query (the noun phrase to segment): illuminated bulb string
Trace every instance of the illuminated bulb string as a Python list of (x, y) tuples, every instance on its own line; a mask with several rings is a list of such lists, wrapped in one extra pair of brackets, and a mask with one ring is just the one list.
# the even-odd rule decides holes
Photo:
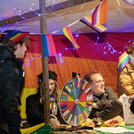
[[(107, 44), (108, 45), (104, 46), (103, 50), (104, 54), (107, 54), (109, 52), (112, 54), (116, 53), (121, 54), (128, 45), (130, 42), (134, 41), (134, 40), (129, 40), (127, 44), (125, 46), (122, 51), (119, 52), (114, 49), (113, 46), (112, 46), (107, 42), (102, 43), (98, 43), (98, 41), (100, 38), (97, 32), (96, 31), (97, 35), (97, 39), (95, 43), (95, 45)], [(14, 14), (19, 15), (23, 20), (27, 20), (27, 18), (23, 17), (22, 14), (27, 12), (28, 11), (30, 10), (26, 10), (24, 8), (16, 7), (18, 8), (14, 8)], [(55, 56), (59, 58), (61, 63), (63, 63), (63, 61), (62, 56), (64, 52), (70, 49), (73, 50), (79, 50), (75, 48), (66, 48), (61, 52), (63, 53), (59, 53)], [(30, 9), (32, 12), (38, 16), (46, 15), (48, 13), (44, 14), (37, 14), (36, 11), (35, 13), (33, 9), (37, 9), (34, 7), (36, 5), (32, 4), (31, 3), (31, 7)], [(41, 58), (41, 56), (37, 56), (35, 57), (33, 57), (30, 62), (29, 58), (28, 60), (28, 63), (26, 64), (30, 64), (32, 61), (33, 60), (36, 58), (38, 58), (38, 57)], [(53, 13), (55, 15), (62, 15), (66, 13), (68, 11), (69, 7), (68, 5), (68, 7), (65, 11), (65, 12), (61, 14), (57, 14)], [(49, 7), (48, 4), (50, 1), (51, 0), (47, 0), (47, 5), (48, 11), (52, 13), (48, 7)], [(55, 0), (52, 0), (52, 7), (56, 4)], [(79, 10), (82, 8), (83, 8), (83, 7), (85, 3), (86, 2), (84, 2)], [(16, 22), (15, 25), (15, 30), (18, 24), (18, 22)], [(3, 31), (7, 30), (7, 26), (6, 28), (5, 26)], [(75, 35), (76, 39), (75, 40), (77, 39), (79, 35)], [(120, 2), (117, 0), (118, 4)], [(65, 8), (63, 4), (62, 6), (64, 8)], [(27, 59), (28, 57), (26, 55)], [(72, 12), (71, 10), (70, 12)], [(75, 24), (74, 22), (73, 24)]]
[[(62, 58), (63, 53), (68, 50), (79, 50), (76, 48), (65, 48), (62, 52), (57, 54), (57, 55), (54, 56), (57, 57), (58, 57), (60, 61), (60, 63), (63, 63), (64, 62)], [(42, 56), (38, 56), (32, 57), (31, 61), (25, 53), (25, 57), (27, 58), (28, 63), (24, 63), (23, 66), (25, 66), (30, 65), (33, 60), (37, 58), (42, 58)], [(48, 57), (48, 62), (51, 58), (52, 57)]]
[[(60, 61), (60, 63), (63, 63), (64, 62), (62, 58), (63, 53), (68, 50), (78, 50), (78, 48), (65, 48), (62, 52), (57, 54), (57, 55), (54, 56), (57, 57), (58, 57)], [(42, 58), (42, 56), (38, 56), (32, 57), (31, 61), (25, 53), (25, 57), (27, 57), (27, 59), (28, 63), (24, 63), (24, 66), (29, 65), (30, 65), (32, 61), (36, 58)], [(75, 42), (79, 36), (79, 34), (76, 34), (75, 37)], [(52, 57), (48, 57), (48, 62), (51, 58)]]
[[(21, 15), (29, 11), (27, 8), (27, 10), (23, 8), (19, 7), (15, 7), (17, 8), (14, 8), (14, 14), (20, 16), (23, 20), (27, 20), (28, 19), (22, 16), (24, 15)], [(62, 5), (63, 9), (66, 9), (63, 13), (59, 14), (57, 14), (51, 11), (51, 8), (50, 10), (48, 3), (49, 5), (50, 0), (47, 0), (46, 4), (48, 5), (46, 6), (48, 11), (49, 11), (50, 14), (51, 13), (57, 16), (60, 16), (65, 14), (65, 12), (66, 14), (68, 10), (69, 12), (69, 4), (68, 3), (68, 7), (64, 7), (64, 6), (61, 2), (61, 7)], [(35, 15), (40, 16), (48, 14), (48, 13), (44, 14), (40, 14), (35, 12), (34, 9), (38, 10), (35, 8), (35, 4), (33, 2), (30, 7), (30, 11), (32, 11)], [(77, 10), (74, 11), (70, 11), (71, 12), (77, 12), (83, 8), (85, 4), (85, 0), (84, 1), (84, 2), (81, 7)], [(56, 4), (55, 0), (52, 0), (52, 9), (55, 4), (56, 6)]]
[(96, 31), (97, 37), (97, 41), (96, 39), (95, 45), (99, 45), (106, 44), (108, 45), (104, 46), (103, 51), (104, 54), (107, 54), (109, 52), (112, 54), (116, 53), (121, 54), (123, 52), (130, 42), (134, 42), (134, 40), (129, 40), (127, 44), (124, 46), (123, 50), (118, 52), (119, 51), (115, 50), (111, 44), (107, 42), (102, 43), (98, 43), (98, 42), (100, 38), (97, 32)]

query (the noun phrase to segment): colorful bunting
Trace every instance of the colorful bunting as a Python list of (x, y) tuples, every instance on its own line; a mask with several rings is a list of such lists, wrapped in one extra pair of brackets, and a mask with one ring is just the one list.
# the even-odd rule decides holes
[(69, 27), (68, 26), (66, 27), (61, 30), (61, 34), (62, 32), (71, 42), (75, 48), (80, 48), (80, 47), (75, 40), (73, 36)]
[(83, 17), (80, 21), (87, 25), (93, 29), (98, 32), (104, 32), (104, 31), (108, 29), (103, 26), (104, 25), (99, 24), (92, 26), (91, 27), (92, 17), (89, 15), (85, 15), (87, 16)]
[(43, 48), (44, 57), (52, 56), (56, 55), (56, 51), (54, 42), (51, 34), (44, 34), (42, 35), (41, 36), (42, 40), (42, 44)]
[(129, 62), (130, 60), (130, 58), (126, 51), (119, 57), (119, 59), (118, 68), (120, 72)]
[(96, 7), (92, 15), (92, 25), (91, 23), (92, 27), (94, 25), (100, 24), (103, 24), (107, 22), (107, 0), (104, 0), (103, 2)]

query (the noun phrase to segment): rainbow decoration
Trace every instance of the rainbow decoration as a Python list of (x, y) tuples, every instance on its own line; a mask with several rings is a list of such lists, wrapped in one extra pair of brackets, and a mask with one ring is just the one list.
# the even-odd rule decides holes
[(119, 59), (118, 68), (120, 72), (129, 62), (130, 60), (130, 58), (126, 51), (119, 57)]
[(69, 27), (68, 26), (66, 27), (61, 30), (61, 34), (62, 32), (71, 42), (75, 48), (80, 48), (80, 47), (75, 40), (73, 36)]
[(92, 28), (94, 30), (101, 33), (102, 32), (103, 32), (108, 29), (103, 26), (104, 25), (99, 24), (91, 26), (92, 21), (92, 17), (89, 15), (87, 15), (80, 20), (80, 21)]
[(130, 5), (134, 6), (134, 0), (122, 0), (125, 2)]
[(51, 34), (44, 34), (42, 35), (41, 36), (43, 49), (44, 57), (52, 56), (56, 55), (56, 51), (54, 42)]
[(21, 33), (21, 32), (17, 30), (12, 30), (14, 31), (9, 31), (5, 36), (9, 39), (15, 44), (25, 37), (25, 36), (29, 34), (27, 33)]
[(104, 0), (103, 2), (96, 7), (92, 15), (92, 25), (91, 23), (92, 26), (98, 24), (103, 24), (107, 22), (107, 0)]

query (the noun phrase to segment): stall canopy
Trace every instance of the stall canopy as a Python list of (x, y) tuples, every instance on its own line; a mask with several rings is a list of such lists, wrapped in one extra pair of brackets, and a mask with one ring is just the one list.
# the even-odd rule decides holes
[[(2, 31), (10, 29), (15, 29), (32, 33), (40, 33), (40, 15), (42, 15), (39, 10), (40, 6), (40, 0), (3, 0), (2, 2), (1, 0), (0, 17), (0, 30)], [(91, 16), (96, 6), (102, 2), (102, 0), (50, 0), (46, 0), (47, 11), (46, 15), (47, 19), (46, 18), (47, 26), (47, 33), (58, 34), (62, 34), (58, 31), (60, 30), (64, 27), (65, 27), (71, 24), (88, 14)], [(133, 32), (134, 22), (134, 13), (133, 15), (134, 6), (131, 4), (126, 3), (125, 0), (108, 0), (107, 3), (107, 23), (103, 25), (108, 29), (104, 32)], [(71, 26), (71, 31), (76, 34), (83, 33), (87, 33), (94, 32), (93, 30), (82, 23), (78, 21), (78, 22)], [(19, 16), (16, 19), (15, 16)]]
[[(42, 15), (46, 15), (46, 21), (47, 27), (46, 32), (52, 35), (54, 42), (57, 54), (49, 57), (49, 70), (55, 71), (58, 75), (58, 82), (60, 90), (64, 85), (72, 76), (72, 72), (76, 72), (80, 73), (80, 77), (83, 77), (85, 73), (92, 70), (97, 69), (103, 74), (107, 86), (111, 86), (116, 93), (117, 72), (117, 68), (118, 58), (125, 49), (127, 44), (132, 43), (134, 36), (134, 8), (133, 4), (129, 4), (124, 1), (126, 0), (107, 0), (107, 22), (102, 25), (108, 29), (103, 32), (98, 34), (95, 30), (81, 22), (80, 19), (87, 15), (91, 16), (95, 9), (103, 0), (46, 0), (46, 4), (47, 14), (41, 14), (40, 8), (41, 4), (40, 0), (1, 0), (0, 16), (0, 31), (11, 30), (15, 29), (26, 32), (29, 32), (30, 45), (25, 58), (23, 67), (26, 74), (24, 89), (22, 95), (22, 107), (21, 112), (22, 118), (26, 118), (25, 109), (25, 100), (28, 95), (35, 93), (38, 86), (37, 74), (42, 73), (41, 48), (40, 23), (40, 16)], [(81, 48), (75, 48), (69, 40), (65, 37), (61, 31), (63, 28), (69, 26), (70, 30), (73, 35), (75, 40)]]

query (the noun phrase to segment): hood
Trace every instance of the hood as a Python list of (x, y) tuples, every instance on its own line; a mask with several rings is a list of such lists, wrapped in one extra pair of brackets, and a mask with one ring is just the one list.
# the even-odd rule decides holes
[(15, 57), (15, 55), (7, 49), (5, 47), (1, 46), (0, 47), (0, 61), (9, 60), (13, 60)]
[(11, 52), (9, 50), (2, 46), (0, 46), (0, 62), (8, 61), (12, 60), (14, 62), (20, 67), (22, 67), (23, 63), (23, 61), (16, 59), (16, 56)]

